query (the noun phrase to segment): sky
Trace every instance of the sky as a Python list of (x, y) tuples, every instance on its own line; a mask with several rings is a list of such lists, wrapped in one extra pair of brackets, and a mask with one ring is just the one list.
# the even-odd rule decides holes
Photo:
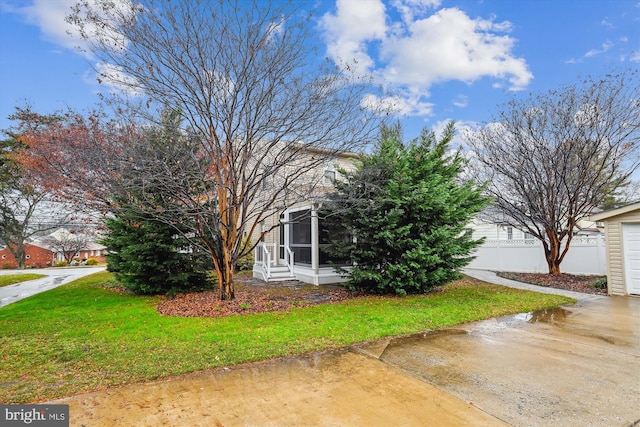
[[(355, 59), (352, 63), (362, 72), (374, 76), (377, 83), (398, 95), (392, 100), (407, 137), (417, 136), (421, 128), (441, 129), (448, 121), (455, 120), (460, 128), (490, 122), (500, 106), (513, 98), (546, 91), (577, 82), (581, 76), (598, 76), (611, 71), (640, 68), (640, 0), (318, 0), (319, 10), (315, 24), (328, 57)], [(105, 88), (97, 83), (91, 56), (77, 51), (79, 39), (71, 37), (64, 17), (76, 0), (0, 0), (0, 130), (11, 126), (8, 116), (19, 106), (31, 105), (36, 112), (45, 114), (70, 107), (76, 110), (88, 110), (99, 100), (97, 94)]]

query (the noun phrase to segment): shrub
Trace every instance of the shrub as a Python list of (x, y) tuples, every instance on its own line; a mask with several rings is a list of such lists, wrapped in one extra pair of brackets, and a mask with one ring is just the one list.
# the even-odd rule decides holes
[(606, 276), (595, 280), (590, 283), (590, 287), (591, 286), (597, 289), (607, 289), (607, 278)]
[[(253, 251), (251, 251), (236, 262), (236, 271), (248, 271), (253, 269), (254, 261), (254, 256)], [(249, 241), (247, 245), (252, 246), (250, 241)]]
[(349, 288), (374, 293), (394, 293), (400, 295), (425, 292), (459, 277), (458, 271), (473, 259), (472, 251), (483, 241), (473, 239), (467, 225), (476, 214), (486, 206), (489, 200), (482, 195), (482, 190), (461, 175), (466, 162), (461, 154), (453, 154), (449, 145), (454, 135), (454, 127), (450, 124), (439, 141), (433, 132), (425, 130), (418, 139), (408, 144), (402, 143), (400, 126), (383, 129), (381, 140), (373, 154), (362, 157), (355, 171), (344, 173), (344, 181), (335, 182), (337, 191), (324, 206), (328, 212), (320, 218), (326, 230), (331, 230), (329, 250), (337, 260), (352, 260), (354, 265), (351, 269), (336, 267), (339, 272), (347, 276)]
[(94, 258), (90, 258), (86, 260), (86, 265), (90, 265), (91, 266), (96, 265), (100, 262), (96, 259)]
[(196, 291), (211, 288), (211, 283), (208, 279), (207, 272), (210, 267), (210, 259), (203, 253), (196, 250), (182, 250), (189, 247), (189, 242), (180, 237), (175, 237), (176, 231), (174, 227), (145, 217), (133, 211), (121, 211), (113, 218), (108, 218), (106, 222), (109, 232), (103, 242), (110, 249), (107, 258), (109, 271), (114, 272), (118, 281), (131, 292), (137, 294), (163, 294), (170, 295), (180, 292)]
[(2, 265), (2, 269), (9, 270), (7, 269), (12, 269), (14, 268), (11, 264), (7, 263), (5, 263)]
[(67, 262), (63, 260), (58, 260), (54, 262), (54, 267), (62, 267), (67, 266)]

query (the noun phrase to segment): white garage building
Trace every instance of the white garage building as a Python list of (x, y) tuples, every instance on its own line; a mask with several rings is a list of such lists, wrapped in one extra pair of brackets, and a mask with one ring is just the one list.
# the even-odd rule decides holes
[(608, 294), (613, 295), (640, 295), (640, 202), (596, 214), (590, 217), (591, 221), (605, 222), (605, 230), (607, 262)]

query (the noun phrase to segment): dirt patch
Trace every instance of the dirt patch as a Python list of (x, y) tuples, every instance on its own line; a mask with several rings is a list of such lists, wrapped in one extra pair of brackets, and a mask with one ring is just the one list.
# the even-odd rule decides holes
[(607, 290), (594, 287), (591, 283), (605, 276), (583, 275), (578, 275), (564, 274), (556, 275), (533, 273), (496, 272), (498, 276), (508, 279), (536, 285), (561, 289), (590, 294), (607, 295)]
[(313, 305), (334, 303), (361, 296), (361, 294), (349, 291), (340, 286), (330, 285), (315, 286), (295, 281), (265, 283), (246, 275), (235, 277), (235, 299), (231, 301), (220, 301), (219, 291), (209, 291), (194, 293), (178, 294), (164, 299), (156, 308), (162, 315), (188, 317), (222, 317), (232, 315), (253, 314), (277, 311), (285, 311), (295, 307), (305, 307)]

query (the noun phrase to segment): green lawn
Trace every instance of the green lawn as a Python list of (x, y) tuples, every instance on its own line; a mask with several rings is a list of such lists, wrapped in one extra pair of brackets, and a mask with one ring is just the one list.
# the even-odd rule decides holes
[(112, 278), (109, 272), (100, 272), (63, 286), (4, 307), (0, 311), (0, 403), (37, 402), (120, 384), (149, 380), (183, 373), (329, 348), (390, 336), (414, 333), (507, 314), (548, 308), (572, 301), (565, 297), (535, 293), (485, 284), (469, 279), (457, 281), (445, 287), (444, 291), (424, 296), (396, 297), (373, 297), (346, 301), (341, 303), (294, 309), (284, 312), (220, 318), (179, 318), (162, 316), (154, 309), (159, 297), (137, 297), (114, 292), (103, 287)]
[(18, 273), (15, 274), (0, 275), (0, 287), (36, 279), (47, 276), (42, 274), (26, 273)]

